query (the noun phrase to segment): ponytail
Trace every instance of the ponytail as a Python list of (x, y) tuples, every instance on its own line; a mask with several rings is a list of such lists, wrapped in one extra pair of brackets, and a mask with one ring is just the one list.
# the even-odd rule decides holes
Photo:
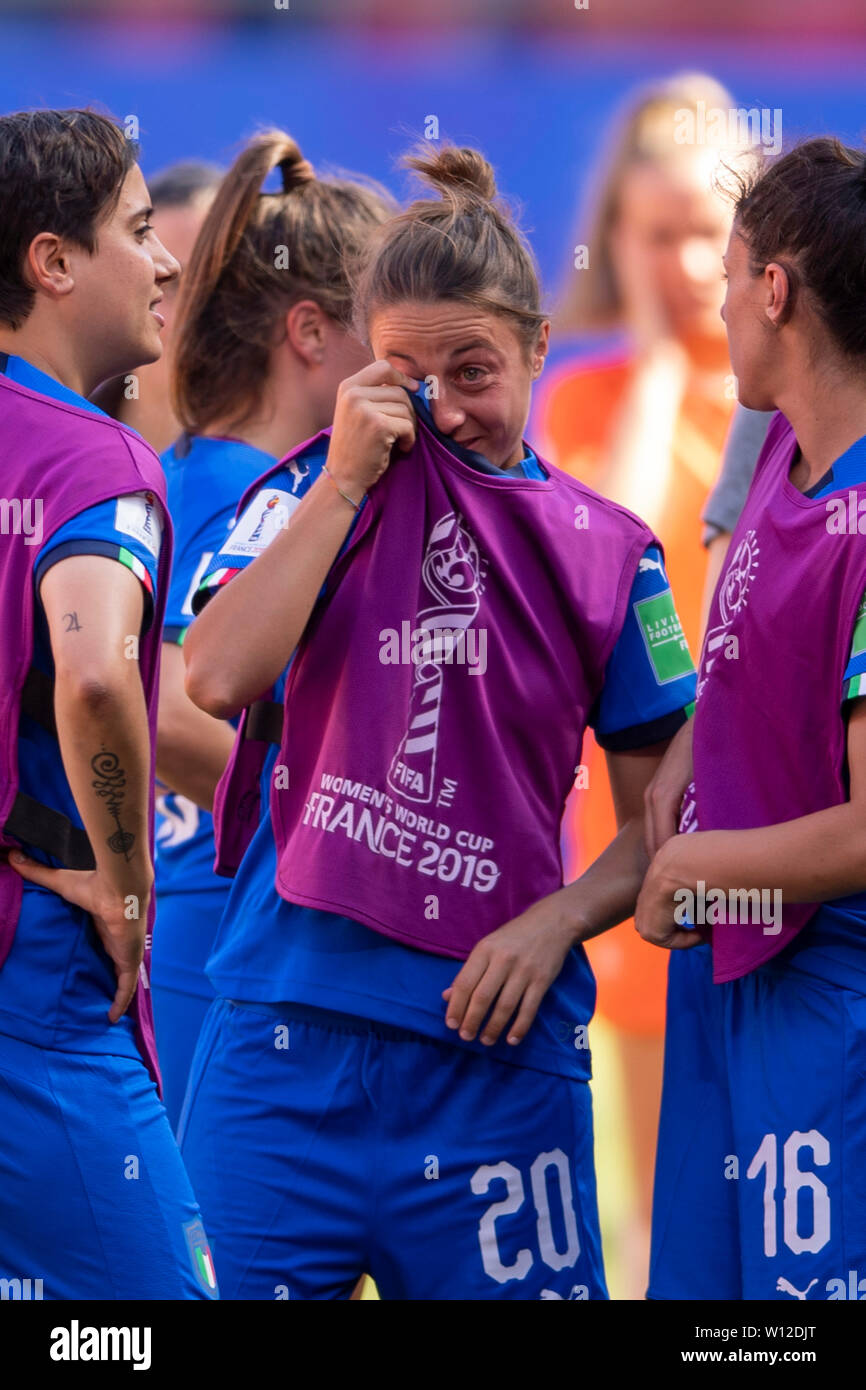
[[(281, 322), (293, 304), (310, 297), (335, 321), (347, 321), (351, 297), (342, 259), (356, 254), (367, 235), (387, 216), (390, 206), (380, 190), (347, 180), (320, 179), (291, 137), (278, 129), (258, 133), (239, 155), (221, 183), (197, 239), (183, 279), (179, 302), (173, 382), (174, 407), (181, 424), (191, 432), (200, 432), (215, 420), (229, 418), (237, 427), (253, 415), (261, 402), (271, 351)], [(278, 193), (263, 193), (263, 184), (274, 168), (281, 172), (282, 188)]]

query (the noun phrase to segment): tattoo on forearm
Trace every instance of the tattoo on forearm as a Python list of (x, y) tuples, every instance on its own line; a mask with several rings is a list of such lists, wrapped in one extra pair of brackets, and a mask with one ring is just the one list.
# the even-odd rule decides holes
[(92, 785), (98, 796), (106, 799), (109, 814), (114, 818), (117, 826), (116, 832), (106, 839), (106, 843), (113, 853), (123, 854), (128, 863), (136, 838), (133, 833), (123, 830), (120, 820), (120, 814), (124, 801), (124, 789), (126, 785), (125, 770), (119, 766), (119, 760), (116, 754), (105, 750), (104, 744), (101, 751), (91, 759), (91, 767), (96, 775)]
[(82, 626), (78, 618), (77, 612), (73, 611), (63, 615), (63, 618), (69, 620), (64, 631), (67, 632), (81, 630)]

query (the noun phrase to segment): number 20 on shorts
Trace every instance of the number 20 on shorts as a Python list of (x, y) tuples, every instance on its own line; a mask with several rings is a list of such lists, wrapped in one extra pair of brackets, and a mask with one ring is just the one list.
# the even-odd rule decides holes
[[(568, 1157), (561, 1148), (537, 1154), (529, 1169), (530, 1185), (535, 1208), (538, 1249), (542, 1262), (555, 1272), (573, 1266), (580, 1255), (580, 1249)], [(507, 1161), (479, 1166), (471, 1177), (471, 1189), (476, 1196), (486, 1195), (496, 1180), (506, 1183), (506, 1196), (488, 1206), (479, 1223), (478, 1236), (484, 1271), (499, 1284), (526, 1277), (534, 1262), (534, 1252), (523, 1247), (509, 1266), (502, 1260), (497, 1238), (496, 1224), (499, 1220), (522, 1210), (526, 1197), (524, 1180), (519, 1168)], [(562, 1211), (566, 1248), (559, 1252), (554, 1242), (547, 1179), (549, 1169), (555, 1174)]]

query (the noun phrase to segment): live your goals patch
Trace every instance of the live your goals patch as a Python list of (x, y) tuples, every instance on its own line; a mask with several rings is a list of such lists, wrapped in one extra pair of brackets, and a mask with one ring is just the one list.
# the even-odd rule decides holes
[(674, 604), (672, 591), (668, 589), (661, 594), (636, 602), (634, 606), (649, 657), (658, 683), (665, 684), (689, 673), (694, 669), (692, 660)]

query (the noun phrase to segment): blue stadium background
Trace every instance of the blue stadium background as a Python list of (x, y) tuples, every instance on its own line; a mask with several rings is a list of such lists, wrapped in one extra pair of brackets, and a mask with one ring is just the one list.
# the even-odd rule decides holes
[(387, 26), (305, 25), (289, 11), (252, 22), (230, 17), (147, 20), (129, 3), (119, 17), (74, 17), (49, 10), (32, 19), (0, 14), (0, 110), (99, 103), (121, 118), (133, 113), (140, 122), (144, 174), (180, 157), (208, 157), (227, 163), (240, 140), (261, 123), (278, 123), (290, 130), (313, 163), (338, 165), (370, 173), (399, 192), (407, 187), (394, 162), (411, 138), (422, 135), (426, 116), (436, 115), (443, 136), (478, 145), (496, 166), (501, 189), (518, 200), (551, 295), (563, 274), (581, 188), (600, 144), (606, 122), (627, 90), (636, 83), (689, 67), (709, 71), (730, 87), (737, 105), (782, 108), (785, 142), (807, 134), (834, 132), (853, 144), (864, 136), (863, 77), (866, 67), (866, 24), (832, 36), (817, 31), (794, 38), (782, 5), (769, 5), (780, 21), (775, 32), (697, 32), (661, 36), (662, 23), (636, 33), (627, 26), (589, 29), (578, 12), (556, 27), (481, 27), (392, 29)]

